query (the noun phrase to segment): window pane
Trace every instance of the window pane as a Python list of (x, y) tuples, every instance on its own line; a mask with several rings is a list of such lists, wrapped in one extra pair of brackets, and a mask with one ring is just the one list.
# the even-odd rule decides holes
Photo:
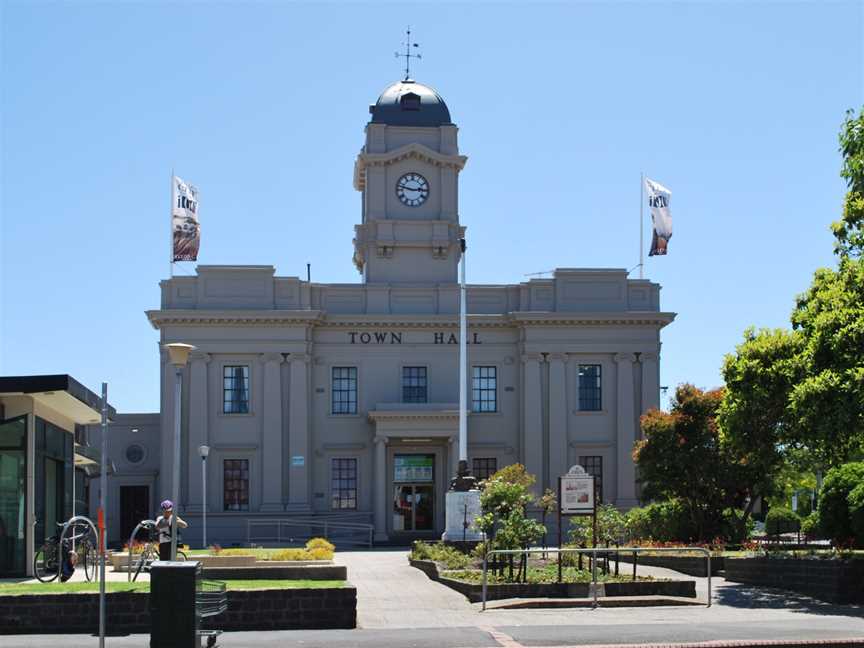
[(227, 511), (242, 511), (249, 510), (249, 459), (225, 459), (223, 463), (223, 508)]
[(232, 414), (249, 412), (249, 366), (245, 365), (227, 365), (223, 367), (223, 413), (228, 413)]
[(497, 412), (497, 367), (487, 367), (475, 366), (472, 370), (472, 411), (477, 412)]
[(579, 458), (579, 463), (585, 470), (588, 474), (594, 477), (595, 489), (595, 499), (597, 503), (603, 502), (603, 473), (602, 456), (583, 456)]
[(331, 390), (332, 394), (331, 414), (357, 414), (357, 371), (356, 367), (332, 367)]
[(474, 476), (479, 480), (486, 480), (497, 471), (497, 459), (493, 457), (494, 458), (473, 458), (472, 463), (472, 471)]
[(331, 463), (331, 508), (336, 509), (357, 509), (357, 458), (332, 458)]
[(602, 408), (601, 379), (601, 365), (579, 365), (578, 370), (579, 410), (584, 411), (600, 411)]

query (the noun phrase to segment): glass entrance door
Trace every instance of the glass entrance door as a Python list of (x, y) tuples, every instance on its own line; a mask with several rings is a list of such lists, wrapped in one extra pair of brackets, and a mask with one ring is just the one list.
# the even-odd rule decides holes
[(393, 532), (426, 532), (435, 530), (434, 471), (434, 455), (416, 454), (400, 454), (394, 456)]
[(434, 489), (432, 485), (418, 484), (395, 485), (393, 531), (434, 531)]

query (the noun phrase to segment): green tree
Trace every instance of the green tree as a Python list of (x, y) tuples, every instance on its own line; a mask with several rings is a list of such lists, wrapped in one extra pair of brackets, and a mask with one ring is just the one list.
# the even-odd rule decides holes
[(710, 540), (723, 533), (725, 512), (728, 508), (741, 508), (746, 494), (738, 485), (744, 482), (740, 464), (724, 445), (716, 419), (723, 395), (722, 390), (703, 391), (689, 384), (682, 384), (677, 389), (668, 413), (653, 409), (642, 416), (642, 429), (645, 438), (637, 443), (634, 450), (634, 459), (638, 465), (643, 498), (647, 500), (677, 499), (683, 507), (690, 522), (690, 537), (680, 540)]
[(820, 463), (829, 466), (837, 466), (860, 455), (864, 449), (864, 318), (864, 112), (856, 116), (849, 112), (840, 135), (840, 149), (844, 159), (841, 174), (849, 187), (841, 219), (832, 225), (839, 262), (837, 270), (824, 268), (817, 270), (810, 288), (798, 297), (792, 320), (793, 327), (805, 340), (800, 358), (805, 376), (792, 390), (790, 402), (796, 433), (794, 440), (800, 447), (807, 448)]
[(821, 531), (836, 544), (847, 544), (855, 541), (860, 546), (864, 546), (864, 534), (856, 539), (856, 530), (853, 526), (853, 512), (859, 505), (857, 499), (860, 493), (857, 488), (864, 483), (864, 462), (846, 464), (832, 469), (826, 475), (820, 494), (818, 509)]
[(800, 380), (802, 339), (800, 334), (781, 329), (755, 331), (750, 327), (744, 334), (744, 341), (736, 347), (735, 353), (725, 356), (722, 372), (726, 384), (718, 415), (722, 435), (721, 440), (730, 458), (738, 464), (741, 489), (746, 493), (747, 502), (739, 522), (743, 529), (759, 497), (768, 498), (775, 494), (779, 485), (778, 476), (786, 464), (790, 424), (789, 399), (796, 382)]

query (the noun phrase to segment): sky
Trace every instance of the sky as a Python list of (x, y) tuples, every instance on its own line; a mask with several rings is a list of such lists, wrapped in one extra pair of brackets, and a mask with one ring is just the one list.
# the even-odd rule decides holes
[[(746, 327), (786, 327), (796, 294), (805, 291), (816, 268), (835, 264), (829, 224), (839, 218), (844, 192), (837, 136), (846, 111), (864, 104), (864, 4), (857, 2), (490, 3), (54, 2), (0, 0), (0, 375), (68, 373), (95, 391), (107, 380), (111, 403), (121, 412), (159, 411), (158, 336), (143, 312), (159, 307), (159, 281), (169, 276), (169, 184), (171, 169), (200, 188), (201, 264), (272, 264), (280, 276), (305, 276), (307, 261), (316, 282), (360, 282), (351, 260), (353, 227), (360, 219), (360, 195), (352, 187), (353, 162), (363, 142), (369, 104), (403, 72), (395, 56), (409, 23), (423, 57), (412, 69), (412, 77), (437, 89), (448, 105), (468, 161), (460, 182), (460, 216), (470, 245), (469, 283), (518, 283), (556, 267), (635, 268), (639, 261), (640, 172), (671, 188), (674, 231), (667, 257), (646, 258), (646, 277), (662, 285), (661, 308), (678, 314), (662, 334), (661, 385), (720, 386), (723, 355), (734, 350)], [(182, 264), (176, 274), (194, 274), (194, 264)], [(645, 245), (651, 240), (646, 208)]]

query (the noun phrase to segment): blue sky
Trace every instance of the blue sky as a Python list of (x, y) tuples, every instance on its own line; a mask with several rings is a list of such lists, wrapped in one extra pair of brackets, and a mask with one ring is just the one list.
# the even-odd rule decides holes
[(513, 284), (552, 267), (634, 267), (638, 262), (639, 175), (642, 170), (672, 190), (675, 228), (668, 257), (648, 260), (646, 276), (662, 284), (661, 305), (679, 316), (663, 333), (662, 384), (719, 385), (722, 356), (733, 349), (746, 326), (786, 326), (795, 295), (805, 289), (815, 268), (833, 263), (829, 223), (838, 217), (844, 192), (836, 137), (845, 111), (864, 104), (864, 11), (860, 2), (476, 4), (13, 2), (2, 6), (2, 169), (0, 177), (0, 374), (70, 373), (94, 390), (107, 379), (112, 403), (121, 411), (158, 411), (158, 336), (143, 314), (159, 304), (158, 281), (168, 275), (168, 197), (170, 168), (200, 188), (203, 237), (200, 264), (274, 264), (279, 275), (304, 275), (307, 261), (317, 282), (359, 282), (351, 260), (353, 226), (360, 218), (360, 196), (351, 186), (353, 160), (362, 144), (368, 106), (402, 71), (393, 55), (409, 22), (424, 54), (412, 76), (442, 93), (460, 130), (460, 146), (470, 159), (461, 177), (460, 213), (470, 244), (469, 282)]

